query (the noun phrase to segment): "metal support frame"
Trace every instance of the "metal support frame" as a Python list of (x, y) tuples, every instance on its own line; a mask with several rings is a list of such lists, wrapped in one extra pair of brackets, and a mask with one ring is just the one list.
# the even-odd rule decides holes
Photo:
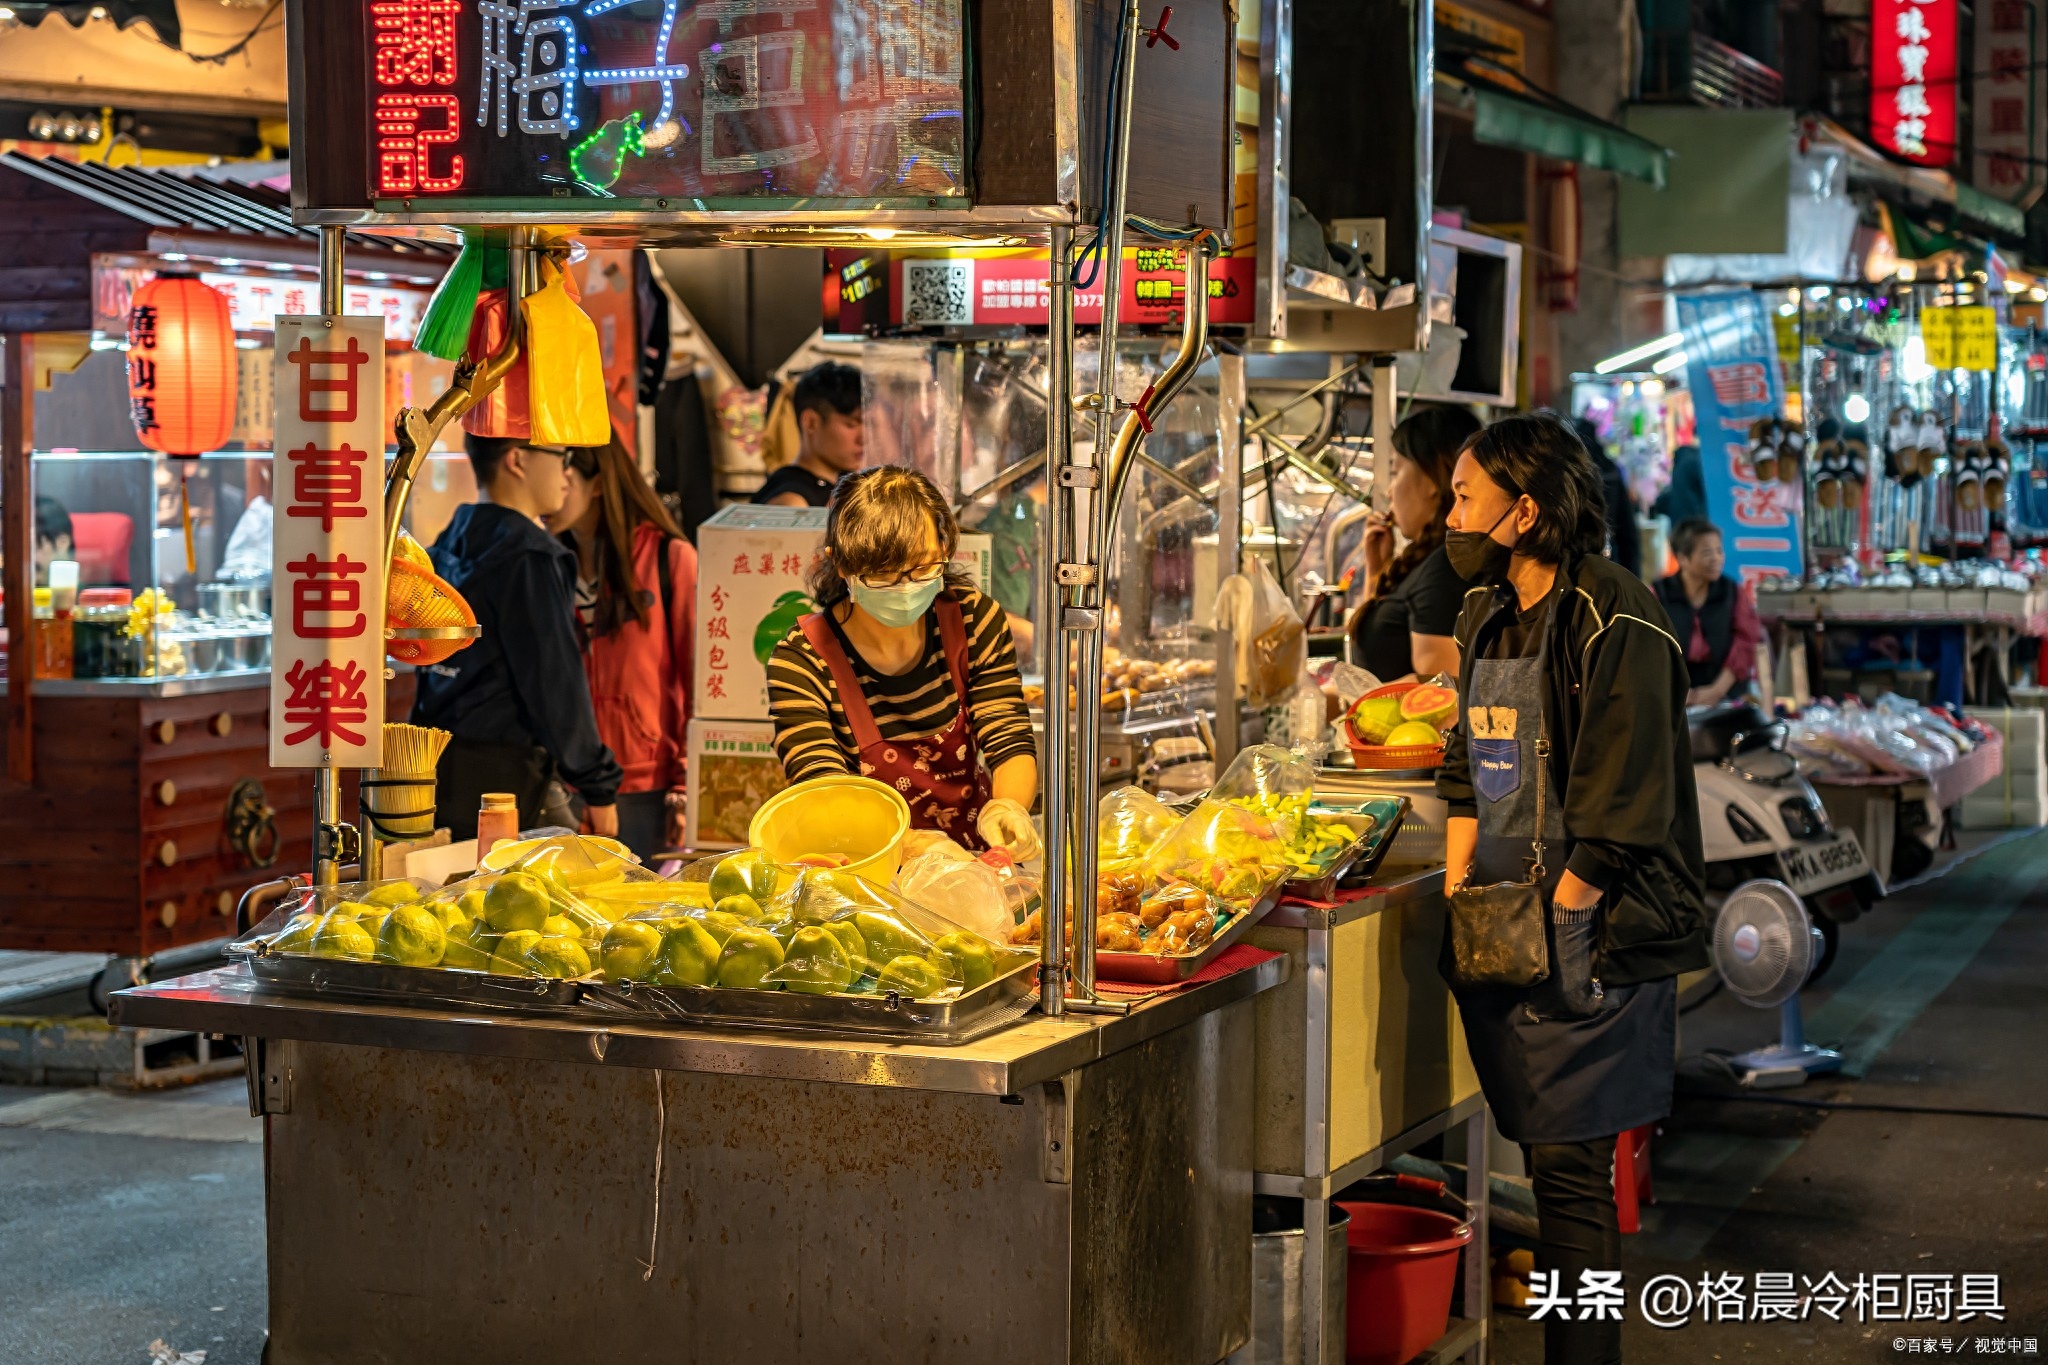
[(1073, 310), (1073, 229), (1058, 225), (1051, 232), (1049, 293), (1047, 438), (1047, 492), (1041, 545), (1036, 639), (1045, 685), (1046, 734), (1045, 765), (1041, 775), (1046, 854), (1041, 915), (1040, 1003), (1045, 1015), (1056, 1017), (1065, 1012), (1066, 980), (1067, 869), (1072, 866), (1068, 810), (1075, 785), (1070, 781), (1071, 733), (1066, 682), (1069, 649), (1061, 618), (1064, 593), (1059, 580), (1068, 538), (1064, 524), (1069, 500), (1052, 474), (1071, 465)]
[(1485, 1362), (1491, 1314), (1491, 1276), (1487, 1237), (1489, 1195), (1488, 1108), (1479, 1094), (1432, 1115), (1332, 1171), (1329, 1162), (1329, 1103), (1331, 1087), (1331, 974), (1335, 927), (1326, 922), (1305, 927), (1305, 1008), (1302, 1083), (1303, 1137), (1302, 1176), (1255, 1174), (1254, 1186), (1257, 1193), (1302, 1199), (1304, 1236), (1300, 1286), (1302, 1361), (1315, 1365), (1342, 1360), (1344, 1343), (1323, 1341), (1326, 1238), (1317, 1234), (1328, 1225), (1331, 1203), (1344, 1188), (1430, 1140), (1463, 1125), (1465, 1129), (1465, 1187), (1462, 1194), (1474, 1211), (1474, 1236), (1465, 1253), (1460, 1314), (1442, 1340), (1420, 1359), (1440, 1362), (1460, 1358), (1477, 1365)]
[[(1217, 579), (1240, 571), (1243, 491), (1243, 415), (1246, 399), (1246, 368), (1243, 354), (1218, 354), (1218, 421), (1219, 455)], [(1215, 773), (1219, 776), (1241, 747), (1241, 714), (1237, 703), (1236, 644), (1234, 631), (1219, 620), (1214, 635), (1216, 663), (1216, 716), (1212, 757)]]
[[(331, 753), (322, 752), (323, 765), (313, 771), (314, 791), (313, 872), (315, 885), (330, 886), (338, 884), (340, 864), (354, 831), (341, 820), (340, 774), (332, 765)], [(344, 228), (322, 226), (319, 231), (319, 282), (321, 314), (329, 319), (344, 315)]]

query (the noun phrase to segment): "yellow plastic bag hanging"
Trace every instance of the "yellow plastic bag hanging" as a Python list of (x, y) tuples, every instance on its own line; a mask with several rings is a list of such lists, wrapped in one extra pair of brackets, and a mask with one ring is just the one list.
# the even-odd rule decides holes
[(570, 296), (563, 271), (550, 266), (544, 287), (521, 300), (525, 318), (531, 439), (539, 444), (597, 446), (608, 443), (611, 429), (597, 328)]

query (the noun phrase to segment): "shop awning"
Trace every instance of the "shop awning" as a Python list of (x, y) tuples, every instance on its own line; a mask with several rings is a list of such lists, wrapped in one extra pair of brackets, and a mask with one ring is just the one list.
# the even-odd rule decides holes
[(181, 48), (182, 30), (176, 0), (19, 0), (7, 7), (12, 18), (32, 26), (39, 26), (45, 18), (54, 15), (69, 23), (72, 28), (81, 28), (90, 20), (107, 19), (122, 31), (139, 22), (149, 25), (163, 43), (173, 48)]
[(1466, 57), (1458, 74), (1437, 73), (1438, 95), (1473, 119), (1476, 142), (1508, 148), (1629, 176), (1661, 188), (1666, 184), (1670, 151), (1508, 73), (1497, 75), (1485, 58)]
[(1980, 232), (1995, 234), (2014, 242), (2025, 240), (2025, 215), (2016, 206), (1986, 195), (1943, 170), (1908, 165), (1892, 160), (1838, 124), (1818, 114), (1801, 114), (1797, 129), (1803, 145), (1821, 144), (1846, 152), (1852, 187), (1874, 191), (1876, 198), (1938, 216), (1950, 215)]

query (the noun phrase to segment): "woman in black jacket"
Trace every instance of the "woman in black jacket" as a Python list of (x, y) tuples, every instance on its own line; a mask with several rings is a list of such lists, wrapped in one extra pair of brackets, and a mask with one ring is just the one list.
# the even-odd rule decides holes
[[(1455, 992), (1474, 1064), (1502, 1134), (1524, 1146), (1539, 1208), (1539, 1270), (1556, 1275), (1561, 1296), (1619, 1282), (1620, 1250), (1612, 1181), (1616, 1136), (1667, 1115), (1672, 1095), (1678, 973), (1708, 965), (1701, 901), (1702, 857), (1685, 713), (1686, 666), (1661, 609), (1643, 582), (1600, 553), (1607, 532), (1598, 472), (1572, 429), (1553, 415), (1503, 418), (1468, 441), (1454, 472), (1447, 552), (1471, 588), (1458, 623), (1464, 716), (1450, 738), (1436, 790), (1448, 802), (1447, 886), (1524, 882), (1540, 869), (1549, 975), (1532, 987), (1460, 988)], [(1604, 1365), (1620, 1360), (1620, 1322), (1546, 1318), (1546, 1362)]]

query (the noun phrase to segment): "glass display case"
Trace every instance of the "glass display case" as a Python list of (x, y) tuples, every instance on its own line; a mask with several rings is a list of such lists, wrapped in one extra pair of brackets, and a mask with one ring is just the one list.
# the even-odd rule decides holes
[(77, 563), (77, 604), (72, 617), (71, 677), (161, 679), (261, 671), (269, 663), (271, 550), (268, 452), (222, 453), (185, 461), (150, 452), (100, 452), (57, 450), (32, 456), (31, 484), (36, 503), (36, 585), (48, 586), (52, 563), (67, 560)]

